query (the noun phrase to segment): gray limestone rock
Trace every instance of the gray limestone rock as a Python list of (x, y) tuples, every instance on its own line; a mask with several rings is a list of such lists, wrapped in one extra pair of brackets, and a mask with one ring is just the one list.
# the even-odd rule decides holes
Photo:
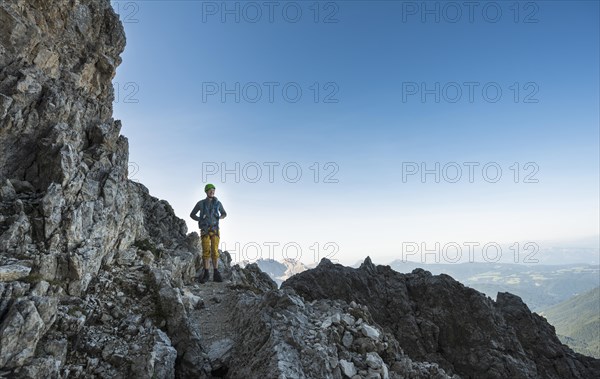
[(34, 302), (29, 300), (18, 300), (11, 308), (5, 318), (0, 329), (0, 367), (13, 368), (23, 365), (27, 359), (33, 356), (38, 342), (42, 336), (45, 325), (43, 320), (40, 316)]
[(15, 200), (17, 194), (12, 184), (9, 180), (4, 181), (6, 182), (0, 184), (0, 201), (11, 201)]
[[(600, 373), (600, 361), (574, 353), (559, 342), (551, 326), (542, 318), (530, 312), (520, 299), (510, 294), (499, 294), (497, 302), (474, 290), (464, 286), (447, 275), (434, 276), (420, 268), (407, 275), (392, 271), (388, 266), (374, 266), (368, 257), (358, 270), (337, 265), (323, 259), (317, 268), (296, 275), (282, 284), (282, 288), (291, 288), (308, 301), (333, 298), (366, 305), (375, 322), (387, 330), (393, 331), (395, 338), (402, 348), (413, 361), (434, 362), (447, 372), (466, 377), (499, 378), (509, 377), (530, 378), (544, 377), (555, 378), (588, 378)], [(363, 349), (370, 349), (368, 342), (360, 339), (352, 343)], [(375, 333), (370, 333), (370, 323), (360, 327), (364, 334), (375, 338)]]
[(379, 338), (379, 333), (377, 330), (370, 326), (366, 324), (362, 324), (360, 329), (365, 336), (375, 340), (378, 340)]
[[(134, 374), (135, 362), (141, 362), (147, 376), (174, 377), (176, 356), (189, 356), (189, 352), (175, 350), (171, 337), (184, 336), (174, 325), (166, 329), (169, 335), (158, 333), (158, 326), (165, 321), (159, 308), (162, 301), (169, 301), (170, 296), (163, 296), (149, 272), (160, 266), (165, 277), (162, 287), (183, 286), (193, 280), (195, 258), (200, 251), (190, 241), (184, 221), (177, 218), (167, 202), (151, 196), (145, 186), (127, 180), (128, 160), (128, 141), (120, 135), (121, 123), (112, 118), (113, 78), (125, 45), (124, 30), (108, 0), (54, 1), (7, 0), (0, 3), (0, 189), (0, 299), (1, 367), (10, 369), (13, 377), (128, 376)], [(146, 313), (144, 326), (124, 316), (127, 311)], [(127, 320), (118, 333), (107, 324), (123, 318)], [(150, 246), (152, 251), (140, 255), (136, 246)], [(175, 313), (180, 321), (187, 319), (185, 313)], [(175, 337), (178, 347), (187, 346)], [(201, 366), (188, 372), (201, 373)]]
[(13, 101), (13, 99), (1, 93), (0, 94), (0, 119), (1, 119), (5, 118), (11, 105)]
[(257, 264), (251, 264), (242, 269), (238, 264), (234, 266), (231, 271), (231, 281), (233, 285), (243, 289), (249, 289), (258, 293), (267, 292), (276, 289), (277, 285), (266, 273), (262, 272)]
[(355, 367), (353, 363), (342, 359), (339, 362), (342, 372), (345, 376), (346, 377), (351, 378), (355, 376), (357, 372)]
[(7, 282), (19, 280), (28, 276), (32, 268), (17, 264), (10, 265), (0, 266), (0, 282)]

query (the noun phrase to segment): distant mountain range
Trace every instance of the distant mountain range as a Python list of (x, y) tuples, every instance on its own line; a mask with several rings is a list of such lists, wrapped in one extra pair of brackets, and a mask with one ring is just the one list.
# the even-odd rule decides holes
[(542, 264), (549, 264), (553, 265), (557, 264), (580, 263), (585, 263), (594, 265), (598, 265), (600, 261), (599, 252), (598, 248), (588, 247), (573, 247), (556, 245), (549, 247), (540, 247), (540, 251), (534, 257)]
[[(518, 241), (518, 246), (514, 243), (506, 244), (499, 243), (500, 256), (496, 258), (496, 249), (489, 250), (488, 254), (498, 263), (518, 263), (551, 265), (582, 264), (600, 265), (600, 234), (583, 238), (564, 240)], [(442, 242), (438, 248), (433, 244), (428, 244), (424, 247), (420, 244), (415, 255), (403, 250), (398, 246), (393, 251), (377, 251), (372, 258), (381, 264), (388, 264), (395, 260), (399, 260), (404, 257), (404, 260), (417, 261), (421, 259), (427, 259), (427, 263), (443, 263), (441, 257), (444, 244)], [(481, 245), (473, 248), (472, 257), (465, 244), (462, 244), (460, 258), (455, 262), (446, 263), (466, 263), (470, 260), (481, 263), (493, 263), (484, 259)], [(426, 257), (423, 252), (425, 248), (434, 250)], [(437, 249), (438, 262), (434, 262), (434, 255)], [(362, 261), (362, 258), (352, 267), (358, 267)], [(450, 256), (454, 258), (454, 250), (450, 250)]]
[(579, 264), (561, 265), (531, 265), (500, 263), (472, 263), (450, 264), (426, 264), (411, 262), (394, 261), (390, 263), (391, 268), (399, 272), (410, 272), (416, 268), (423, 268), (437, 275), (443, 273), (449, 275), (464, 284), (494, 298), (498, 292), (510, 292), (522, 298), (532, 311), (540, 311), (598, 286), (600, 267), (596, 265)]
[(316, 264), (306, 265), (299, 261), (291, 259), (285, 259), (281, 262), (276, 260), (270, 259), (267, 260), (261, 259), (255, 262), (263, 272), (267, 273), (277, 284), (279, 286), (287, 279), (296, 274), (307, 270), (316, 266)]
[(546, 318), (556, 329), (556, 333), (560, 340), (581, 354), (600, 358), (600, 286), (576, 296), (542, 311), (540, 314)]

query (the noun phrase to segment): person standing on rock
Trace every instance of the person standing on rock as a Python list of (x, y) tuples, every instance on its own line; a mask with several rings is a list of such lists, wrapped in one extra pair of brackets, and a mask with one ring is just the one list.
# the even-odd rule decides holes
[[(219, 220), (225, 218), (227, 214), (224, 209), (222, 204), (215, 196), (216, 187), (212, 184), (206, 184), (204, 190), (207, 196), (205, 199), (199, 201), (192, 210), (190, 217), (198, 222), (201, 232), (202, 254), (204, 271), (199, 279), (200, 283), (206, 283), (209, 279), (209, 270), (210, 260), (212, 257), (213, 269), (213, 281), (218, 282), (222, 282), (222, 277), (218, 270), (218, 259), (219, 257), (218, 246), (220, 239)], [(199, 216), (195, 215), (200, 212)]]

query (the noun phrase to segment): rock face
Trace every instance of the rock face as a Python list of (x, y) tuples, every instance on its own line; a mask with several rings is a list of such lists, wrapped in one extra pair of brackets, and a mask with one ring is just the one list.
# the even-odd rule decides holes
[(120, 133), (121, 123), (112, 119), (113, 88), (111, 82), (125, 46), (124, 30), (108, 0), (55, 1), (35, 0), (10, 0), (0, 2), (0, 209), (0, 371), (18, 377), (94, 376), (117, 377), (133, 373), (141, 377), (173, 377), (177, 368), (185, 366), (170, 332), (161, 302), (173, 300), (168, 292), (192, 280), (195, 273), (199, 248), (197, 233), (188, 234), (184, 221), (177, 218), (168, 203), (152, 197), (144, 186), (127, 180), (128, 142)]
[(357, 271), (324, 261), (315, 269), (301, 273), (284, 282), (282, 290), (256, 264), (230, 267), (231, 257), (222, 251), (220, 266), (226, 283), (195, 284), (201, 250), (197, 233), (190, 233), (166, 201), (153, 198), (144, 186), (127, 180), (128, 144), (112, 114), (113, 92), (111, 82), (125, 45), (124, 31), (108, 0), (7, 0), (0, 2), (0, 240), (0, 377), (21, 378), (319, 378), (588, 378), (600, 376), (598, 361), (571, 352), (558, 342), (552, 328), (511, 294), (500, 294), (495, 302), (444, 275), (434, 277), (422, 270), (406, 275), (367, 262)]
[(241, 268), (237, 265), (232, 268), (231, 281), (227, 286), (189, 286), (191, 292), (202, 300), (190, 316), (199, 327), (198, 334), (201, 342), (207, 352), (203, 357), (206, 370), (213, 377), (241, 378), (451, 378), (435, 363), (415, 362), (405, 355), (393, 336), (384, 332), (375, 324), (371, 315), (364, 305), (331, 299), (308, 302), (290, 289), (284, 290), (277, 289), (276, 283), (254, 264)]
[(227, 377), (234, 378), (437, 378), (453, 378), (436, 364), (414, 361), (404, 354), (396, 339), (376, 326), (371, 315), (365, 306), (338, 300), (322, 299), (308, 302), (291, 290), (272, 290), (260, 297), (249, 295), (241, 296), (231, 322), (238, 327), (239, 334), (228, 364), (230, 368)]
[(575, 353), (559, 341), (552, 327), (540, 316), (531, 312), (518, 296), (500, 292), (495, 302), (481, 293), (464, 286), (447, 275), (432, 276), (429, 272), (417, 268), (410, 274), (403, 274), (393, 271), (387, 266), (374, 266), (368, 257), (359, 269), (352, 269), (323, 260), (317, 268), (297, 275), (284, 282), (281, 288), (292, 288), (308, 301), (333, 298), (366, 305), (378, 325), (394, 336), (410, 358), (419, 361), (435, 362), (447, 372), (466, 378), (596, 378), (600, 373), (600, 361)]
[[(131, 194), (127, 180), (127, 139), (119, 136), (120, 124), (112, 119), (112, 94), (111, 81), (125, 44), (124, 32), (117, 18), (106, 2), (90, 2), (73, 5), (66, 1), (53, 4), (43, 1), (8, 1), (0, 4), (0, 20), (3, 27), (0, 39), (3, 51), (0, 60), (0, 92), (8, 105), (0, 128), (0, 144), (3, 148), (0, 172), (3, 197), (2, 249), (22, 261), (28, 261), (45, 280), (68, 281), (68, 293), (78, 294), (86, 289), (94, 273), (98, 272), (104, 258), (109, 260), (114, 251), (122, 250), (134, 240), (142, 219), (126, 220), (133, 226), (133, 233), (125, 233), (125, 210)], [(22, 187), (31, 189), (17, 194), (13, 186), (18, 182), (29, 184)], [(9, 212), (7, 201), (14, 210)]]

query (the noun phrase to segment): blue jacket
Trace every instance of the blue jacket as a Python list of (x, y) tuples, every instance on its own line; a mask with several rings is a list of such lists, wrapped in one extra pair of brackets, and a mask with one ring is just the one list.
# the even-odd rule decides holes
[[(190, 215), (190, 217), (198, 222), (199, 227), (203, 234), (209, 232), (210, 230), (215, 231), (219, 231), (219, 219), (221, 215), (225, 216), (227, 215), (220, 201), (215, 196), (212, 199), (206, 198), (198, 202), (195, 206)], [(195, 215), (200, 211), (199, 216)]]

